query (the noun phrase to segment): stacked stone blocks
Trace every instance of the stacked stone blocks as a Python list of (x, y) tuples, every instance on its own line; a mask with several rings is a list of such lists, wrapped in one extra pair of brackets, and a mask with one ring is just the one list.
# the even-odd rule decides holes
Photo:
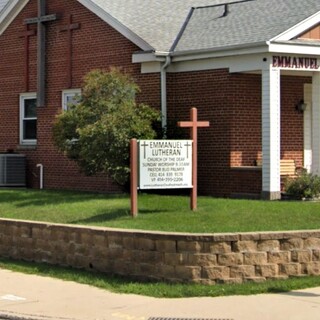
[(240, 283), (248, 281), (260, 282), (270, 279), (281, 279), (311, 275), (320, 275), (320, 231), (270, 232), (223, 234), (189, 234), (120, 230), (115, 229), (86, 227), (0, 219), (0, 257), (31, 261), (41, 262), (127, 276), (144, 280), (157, 280), (173, 282), (185, 282), (211, 284), (226, 283)]

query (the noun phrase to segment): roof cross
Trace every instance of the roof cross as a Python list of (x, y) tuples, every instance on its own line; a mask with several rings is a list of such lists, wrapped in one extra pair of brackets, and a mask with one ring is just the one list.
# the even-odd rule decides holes
[(33, 24), (37, 24), (37, 107), (43, 107), (45, 104), (45, 64), (46, 32), (45, 23), (51, 21), (57, 20), (57, 15), (55, 14), (46, 15), (46, 0), (38, 0), (38, 15), (37, 17), (25, 19), (24, 22), (26, 25)]

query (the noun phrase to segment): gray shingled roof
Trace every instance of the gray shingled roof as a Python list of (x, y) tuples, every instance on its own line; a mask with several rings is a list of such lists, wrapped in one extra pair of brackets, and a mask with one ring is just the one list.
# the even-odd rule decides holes
[[(296, 25), (320, 10), (320, 0), (251, 0), (247, 1), (227, 0), (120, 0), (113, 1), (102, 0), (90, 0), (104, 10), (158, 51), (169, 51), (173, 48), (177, 51), (183, 51), (207, 49), (212, 49), (227, 46), (234, 46), (240, 44), (251, 44), (267, 41)], [(224, 11), (224, 6), (215, 6), (227, 3), (235, 3), (229, 5), (230, 13), (225, 17), (221, 17)], [(181, 31), (186, 22), (186, 28), (181, 35)], [(187, 18), (192, 11), (192, 17)]]
[[(312, 15), (320, 11), (320, 0), (250, 0), (246, 1), (228, 0), (77, 0), (80, 2), (105, 13), (120, 25), (131, 31), (128, 33), (141, 39), (152, 49), (167, 52), (171, 50), (180, 51), (216, 49), (227, 46), (235, 46), (241, 44), (253, 44), (267, 41), (291, 28)], [(0, 0), (0, 14), (7, 3), (14, 0)], [(229, 15), (222, 17), (225, 3), (229, 3)]]
[(182, 51), (208, 49), (230, 46), (259, 43), (268, 41), (316, 13), (320, 10), (320, 0), (257, 0), (253, 1), (235, 3), (228, 6), (229, 13), (224, 17), (225, 6), (216, 6), (197, 8), (192, 9), (192, 15), (181, 37), (175, 47), (175, 51)]
[(10, 0), (0, 0), (0, 13), (2, 10), (9, 1)]
[(120, 23), (125, 26), (138, 36), (148, 43), (151, 47), (158, 51), (169, 51), (184, 23), (192, 6), (204, 6), (235, 1), (233, 0), (89, 0), (93, 3), (108, 13)]

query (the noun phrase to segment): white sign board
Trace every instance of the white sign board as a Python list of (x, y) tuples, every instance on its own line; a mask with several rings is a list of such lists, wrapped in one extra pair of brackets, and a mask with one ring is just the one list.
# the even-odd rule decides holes
[(162, 189), (185, 188), (192, 188), (192, 140), (139, 140), (139, 185), (140, 189)]

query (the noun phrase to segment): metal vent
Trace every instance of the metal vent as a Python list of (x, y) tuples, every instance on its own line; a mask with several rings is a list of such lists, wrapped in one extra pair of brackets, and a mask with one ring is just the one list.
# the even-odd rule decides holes
[(26, 159), (25, 155), (17, 154), (0, 154), (0, 187), (26, 187)]

